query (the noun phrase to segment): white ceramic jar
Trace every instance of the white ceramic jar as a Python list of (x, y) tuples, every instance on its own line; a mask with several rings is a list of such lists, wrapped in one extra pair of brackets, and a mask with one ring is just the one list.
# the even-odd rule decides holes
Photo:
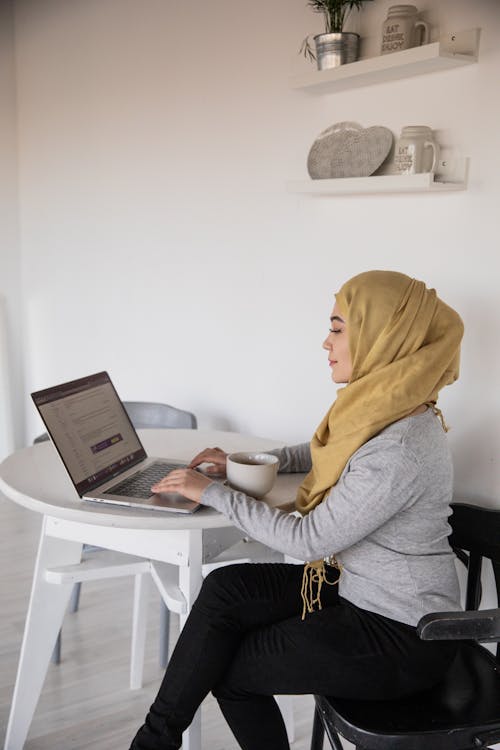
[(427, 23), (418, 19), (418, 10), (416, 6), (412, 5), (394, 5), (389, 8), (387, 17), (383, 24), (382, 31), (382, 38), (381, 55), (386, 54), (425, 44), (429, 41), (429, 27)]
[(427, 126), (407, 126), (402, 128), (401, 135), (396, 144), (394, 160), (395, 166), (395, 170), (397, 174), (412, 174), (426, 172), (434, 172), (439, 158), (439, 148), (434, 138), (433, 133), (431, 128)]

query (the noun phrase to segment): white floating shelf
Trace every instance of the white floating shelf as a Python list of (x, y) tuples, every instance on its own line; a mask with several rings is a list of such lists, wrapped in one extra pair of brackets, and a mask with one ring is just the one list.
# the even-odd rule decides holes
[(293, 77), (291, 81), (292, 88), (304, 89), (313, 93), (328, 93), (391, 81), (476, 63), (478, 59), (480, 28), (443, 34), (440, 41), (397, 52), (360, 60), (356, 62), (321, 71), (317, 71)]
[[(410, 175), (384, 175), (364, 177), (289, 181), (287, 185), (288, 192), (316, 195), (324, 195), (337, 196), (359, 194), (388, 194), (459, 191), (465, 190), (467, 186), (468, 166), (469, 158), (455, 161), (452, 165), (446, 163), (441, 167), (445, 171), (437, 175), (430, 173), (422, 173)], [(448, 165), (453, 169), (455, 173), (445, 172)], [(458, 176), (456, 169), (461, 169)]]

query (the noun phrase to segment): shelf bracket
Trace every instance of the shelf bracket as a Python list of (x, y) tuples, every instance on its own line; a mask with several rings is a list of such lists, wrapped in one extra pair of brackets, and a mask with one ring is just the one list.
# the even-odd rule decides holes
[(440, 158), (436, 166), (434, 182), (440, 183), (463, 184), (465, 188), (468, 182), (469, 164), (469, 158), (457, 156), (448, 151), (442, 151)]
[(462, 55), (467, 57), (474, 61), (478, 61), (480, 35), (481, 29), (476, 28), (457, 32), (448, 32), (441, 35), (439, 40), (440, 48), (440, 54), (452, 57), (458, 55)]

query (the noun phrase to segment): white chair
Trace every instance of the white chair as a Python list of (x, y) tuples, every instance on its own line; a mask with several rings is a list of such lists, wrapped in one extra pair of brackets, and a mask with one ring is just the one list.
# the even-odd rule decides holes
[[(143, 598), (146, 585), (142, 578), (148, 570), (144, 570), (144, 561), (128, 555), (115, 553), (88, 545), (84, 545), (81, 563), (64, 571), (54, 571), (51, 581), (55, 583), (74, 583), (73, 589), (68, 609), (71, 614), (78, 610), (81, 591), (81, 584), (85, 581), (132, 575), (136, 575), (134, 603), (137, 599), (137, 608)], [(194, 414), (163, 403), (128, 401), (123, 404), (136, 429), (150, 428), (197, 429), (197, 421)], [(166, 666), (168, 654), (169, 610), (162, 597), (161, 610), (160, 647), (160, 665)], [(51, 659), (57, 665), (61, 659), (61, 650), (62, 634), (60, 630)], [(46, 432), (34, 439), (34, 443), (44, 442), (50, 439)], [(137, 618), (134, 609), (134, 625)], [(133, 644), (133, 654), (137, 650)]]

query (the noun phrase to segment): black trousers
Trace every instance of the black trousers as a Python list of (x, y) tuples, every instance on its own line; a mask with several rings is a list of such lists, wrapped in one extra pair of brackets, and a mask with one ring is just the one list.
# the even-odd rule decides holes
[[(322, 609), (301, 618), (302, 604), (301, 595), (302, 566), (282, 564), (244, 564), (224, 567), (213, 571), (206, 579), (179, 638), (157, 696), (129, 750), (172, 750), (181, 746), (181, 737), (206, 695), (212, 691), (242, 750), (290, 750), (284, 724), (273, 694), (322, 694), (363, 699), (392, 699), (425, 689), (438, 681), (454, 657), (455, 647), (453, 643), (420, 641), (413, 627), (358, 608), (340, 597), (337, 585), (324, 585), (322, 591)], [(336, 580), (337, 570), (327, 567), (329, 580)]]

